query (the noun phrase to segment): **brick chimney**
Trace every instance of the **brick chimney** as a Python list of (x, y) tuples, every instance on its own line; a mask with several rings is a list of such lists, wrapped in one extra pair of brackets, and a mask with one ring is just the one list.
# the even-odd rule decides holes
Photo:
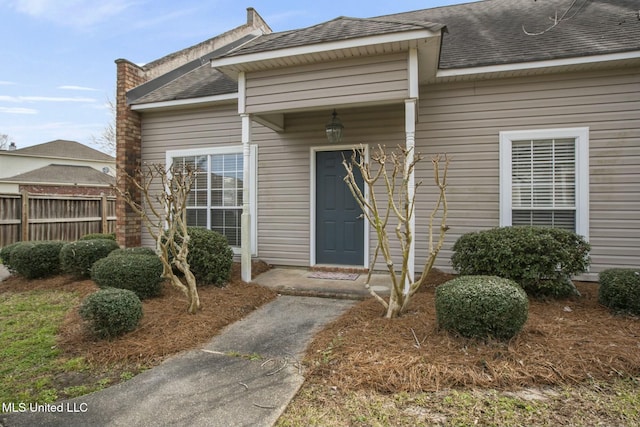
[[(117, 69), (116, 120), (116, 139), (117, 143), (116, 154), (117, 170), (116, 174), (118, 187), (121, 191), (130, 193), (137, 202), (141, 201), (141, 192), (132, 185), (128, 185), (125, 176), (134, 176), (141, 165), (141, 117), (139, 113), (131, 109), (127, 102), (126, 92), (145, 82), (145, 73), (140, 67), (124, 59), (116, 59)], [(135, 247), (141, 245), (141, 238), (142, 224), (141, 219), (125, 201), (118, 197), (116, 205), (116, 236), (118, 244), (122, 247)]]

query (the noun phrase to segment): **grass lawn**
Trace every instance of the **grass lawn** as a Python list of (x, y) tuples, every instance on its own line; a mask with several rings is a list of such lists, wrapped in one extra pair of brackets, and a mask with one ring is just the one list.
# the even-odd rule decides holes
[(236, 268), (228, 285), (222, 289), (212, 286), (201, 288), (199, 292), (203, 308), (197, 315), (188, 315), (186, 301), (180, 292), (166, 284), (161, 296), (143, 301), (143, 319), (135, 331), (110, 340), (99, 340), (88, 331), (78, 313), (79, 304), (85, 296), (99, 289), (91, 280), (75, 280), (68, 275), (30, 281), (15, 275), (0, 283), (0, 403), (49, 403), (86, 394), (131, 378), (138, 373), (158, 364), (170, 356), (184, 350), (194, 348), (207, 342), (227, 325), (236, 321), (275, 297), (275, 291), (241, 282)]
[(609, 383), (593, 382), (581, 385), (548, 387), (509, 392), (489, 389), (445, 390), (438, 392), (394, 393), (390, 394), (371, 391), (339, 391), (329, 386), (312, 383), (306, 383), (278, 422), (278, 427), (317, 426), (487, 426), (635, 426), (640, 425), (640, 397), (638, 380), (615, 380)]
[[(82, 357), (66, 358), (56, 344), (56, 334), (67, 312), (78, 303), (79, 299), (76, 293), (61, 291), (33, 291), (22, 293), (0, 293), (0, 377), (2, 381), (0, 387), (0, 402), (29, 402), (50, 403), (58, 399), (61, 394), (53, 383), (53, 379), (57, 374), (86, 370), (87, 366)], [(64, 395), (69, 396), (75, 394), (73, 390), (63, 390)], [(92, 391), (88, 387), (84, 392)]]

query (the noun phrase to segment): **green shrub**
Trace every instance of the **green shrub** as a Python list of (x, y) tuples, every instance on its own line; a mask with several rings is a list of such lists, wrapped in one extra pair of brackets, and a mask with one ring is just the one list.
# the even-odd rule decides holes
[(13, 266), (11, 263), (11, 255), (14, 249), (24, 242), (16, 242), (0, 248), (0, 259), (2, 260), (2, 264), (10, 271), (15, 271)]
[(640, 315), (640, 269), (632, 269), (614, 268), (603, 271), (599, 274), (599, 302), (616, 312), (628, 313), (636, 315)]
[(86, 240), (103, 239), (116, 240), (116, 236), (115, 233), (90, 233), (81, 237), (79, 240)]
[(199, 286), (208, 285), (222, 286), (227, 283), (230, 277), (232, 262), (233, 264), (233, 252), (227, 241), (226, 237), (217, 232), (203, 228), (197, 227), (188, 227), (188, 231), (190, 238), (187, 260)]
[(230, 277), (231, 269), (233, 261), (233, 252), (225, 236), (217, 232), (202, 228), (191, 227), (187, 230), (190, 236), (189, 249), (189, 253), (187, 259), (198, 284), (222, 286), (227, 283)]
[(483, 338), (490, 337), (501, 339), (508, 339), (514, 336), (521, 330), (527, 319), (529, 303), (526, 294), (520, 286), (512, 280), (491, 276), (460, 276), (436, 288), (435, 300), (437, 324), (440, 328), (457, 333), (465, 337)]
[(118, 336), (135, 329), (143, 315), (141, 301), (134, 292), (124, 289), (106, 288), (108, 289), (102, 289), (88, 296), (82, 303), (79, 310), (81, 316), (84, 320), (88, 321), (93, 332), (100, 338), (109, 338)]
[(88, 240), (82, 240), (65, 244), (60, 253), (60, 262), (62, 272), (73, 275), (77, 277), (90, 277), (90, 271), (93, 264), (98, 260), (107, 256), (112, 251), (119, 248), (118, 244), (114, 240), (106, 239), (92, 239)]
[(95, 262), (91, 270), (91, 278), (100, 288), (119, 288), (133, 291), (141, 299), (156, 296), (160, 294), (161, 290), (163, 266), (161, 260), (155, 255), (132, 254), (124, 255), (108, 256)]
[(462, 275), (489, 275), (512, 279), (521, 285), (529, 295), (538, 296), (565, 297), (578, 292), (571, 280), (571, 276), (585, 272), (590, 264), (589, 254), (590, 246), (582, 237), (573, 232), (557, 228), (543, 227), (515, 226), (517, 227), (504, 227), (465, 234), (458, 239), (453, 247), (452, 265)]
[(136, 255), (142, 255), (157, 256), (154, 250), (148, 247), (133, 247), (131, 248), (120, 248), (115, 250), (111, 252), (108, 256)]
[(23, 242), (15, 247), (11, 253), (11, 264), (16, 273), (28, 279), (41, 278), (56, 275), (60, 273), (60, 252), (65, 243), (61, 241), (35, 241), (33, 242)]

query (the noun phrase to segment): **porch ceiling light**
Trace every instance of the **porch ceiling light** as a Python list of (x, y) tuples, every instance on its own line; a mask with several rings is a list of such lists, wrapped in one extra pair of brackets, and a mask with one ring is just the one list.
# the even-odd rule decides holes
[(327, 138), (330, 143), (337, 143), (341, 142), (344, 127), (342, 123), (338, 117), (337, 118), (337, 113), (335, 109), (333, 110), (331, 122), (326, 125), (326, 134)]

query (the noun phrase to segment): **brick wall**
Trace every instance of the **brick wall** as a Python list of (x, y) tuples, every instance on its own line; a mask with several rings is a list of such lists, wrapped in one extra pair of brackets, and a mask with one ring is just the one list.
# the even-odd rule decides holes
[[(117, 186), (121, 191), (130, 193), (137, 202), (141, 202), (141, 193), (133, 185), (128, 185), (125, 176), (134, 176), (141, 163), (141, 119), (140, 114), (134, 111), (127, 105), (126, 94), (129, 90), (145, 82), (145, 75), (143, 70), (138, 66), (124, 59), (116, 60), (117, 68), (116, 119), (116, 137), (117, 145), (116, 154)], [(123, 247), (133, 247), (140, 246), (142, 226), (141, 219), (122, 198), (118, 197), (116, 204), (116, 234), (118, 244)]]

